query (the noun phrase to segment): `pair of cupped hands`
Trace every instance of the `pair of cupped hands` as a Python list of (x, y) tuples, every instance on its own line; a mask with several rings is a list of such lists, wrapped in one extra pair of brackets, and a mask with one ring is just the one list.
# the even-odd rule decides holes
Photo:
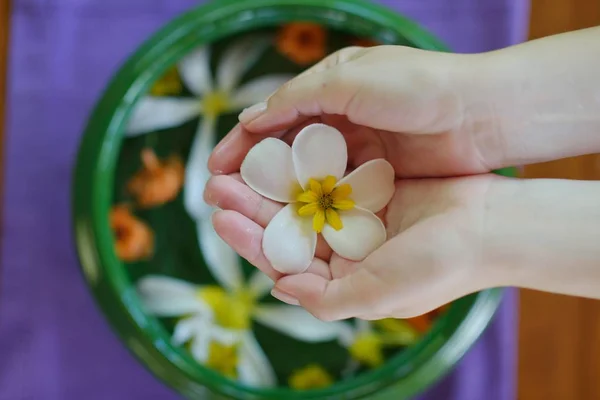
[[(240, 114), (240, 122), (215, 148), (208, 163), (212, 176), (206, 187), (204, 201), (221, 209), (212, 216), (215, 230), (233, 249), (275, 281), (272, 295), (285, 302), (302, 306), (319, 319), (334, 320), (349, 318), (376, 319), (389, 317), (404, 318), (420, 315), (465, 295), (494, 286), (486, 277), (486, 256), (483, 242), (486, 196), (491, 182), (502, 178), (492, 174), (483, 157), (478, 133), (484, 130), (494, 131), (493, 121), (470, 123), (456, 84), (449, 77), (449, 71), (454, 68), (452, 56), (393, 46), (381, 46), (372, 48), (347, 48), (333, 54), (281, 87), (263, 103), (251, 107)], [(387, 229), (387, 241), (362, 261), (351, 262), (336, 255), (321, 238), (318, 242), (314, 261), (304, 273), (284, 275), (275, 270), (264, 255), (261, 245), (264, 229), (283, 205), (263, 197), (246, 185), (240, 175), (241, 164), (252, 147), (266, 137), (280, 138), (290, 144), (302, 128), (312, 123), (321, 123), (334, 127), (343, 133), (347, 143), (349, 168), (355, 168), (372, 159), (385, 158), (396, 171), (395, 193), (385, 209), (379, 214)]]

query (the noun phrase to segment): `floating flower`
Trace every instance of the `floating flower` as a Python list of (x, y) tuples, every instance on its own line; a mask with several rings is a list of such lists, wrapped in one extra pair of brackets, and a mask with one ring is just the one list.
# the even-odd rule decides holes
[(374, 214), (386, 206), (395, 191), (393, 167), (385, 159), (377, 159), (366, 162), (344, 178), (348, 157), (345, 139), (337, 129), (321, 124), (313, 124), (303, 129), (296, 137), (291, 147), (281, 140), (270, 138), (264, 139), (250, 150), (241, 166), (241, 176), (253, 190), (265, 197), (279, 202), (288, 203), (271, 221), (265, 230), (262, 243), (264, 254), (276, 270), (289, 274), (301, 273), (309, 266), (314, 256), (317, 240), (317, 233), (321, 233), (327, 244), (340, 256), (353, 261), (360, 261), (386, 241), (386, 230), (381, 220)]
[(298, 390), (306, 390), (323, 388), (329, 386), (333, 383), (333, 378), (330, 373), (320, 365), (316, 364), (311, 364), (293, 372), (288, 381), (288, 385), (292, 388)]
[(300, 65), (306, 65), (321, 60), (326, 54), (327, 35), (326, 31), (321, 25), (305, 22), (288, 23), (281, 27), (276, 38), (276, 46), (279, 52), (283, 54), (291, 60)]
[(117, 257), (121, 260), (127, 262), (133, 262), (143, 260), (152, 256), (154, 247), (154, 235), (149, 226), (139, 219), (132, 215), (129, 209), (126, 205), (117, 205), (112, 208), (109, 216), (111, 228), (115, 237), (115, 241), (114, 246)]
[(172, 67), (159, 79), (154, 83), (149, 92), (152, 96), (158, 96), (175, 95), (181, 93), (183, 88), (181, 80), (178, 71), (176, 67)]
[[(179, 345), (189, 342), (192, 354), (197, 361), (206, 365), (211, 359), (211, 352), (227, 355), (226, 365), (235, 361), (236, 365), (235, 374), (241, 382), (254, 386), (273, 386), (277, 381), (269, 361), (252, 333), (252, 322), (257, 322), (298, 340), (309, 342), (319, 342), (333, 340), (339, 337), (342, 331), (350, 329), (344, 322), (322, 322), (301, 308), (282, 304), (269, 304), (260, 302), (272, 287), (272, 281), (258, 270), (246, 282), (243, 277), (240, 260), (213, 230), (209, 219), (199, 225), (204, 255), (210, 271), (220, 285), (196, 285), (167, 276), (146, 276), (137, 283), (138, 293), (148, 313), (162, 317), (180, 317), (173, 334), (173, 343)], [(211, 368), (230, 370), (213, 359)], [(210, 345), (216, 341), (223, 346)]]
[(202, 116), (190, 152), (185, 170), (184, 205), (190, 216), (196, 220), (209, 217), (212, 208), (203, 201), (203, 193), (205, 185), (210, 176), (207, 165), (208, 159), (216, 141), (216, 118), (225, 113), (236, 113), (249, 106), (265, 99), (280, 86), (292, 77), (288, 75), (267, 75), (252, 80), (238, 87), (243, 76), (269, 46), (271, 42), (270, 37), (260, 36), (247, 36), (233, 44), (224, 52), (217, 67), (215, 79), (211, 77), (210, 62), (210, 51), (208, 46), (199, 48), (182, 59), (177, 66), (181, 78), (194, 97), (159, 97), (150, 95), (143, 98), (137, 104), (129, 121), (126, 131), (127, 136), (135, 136), (149, 132), (178, 126), (197, 117)]
[(350, 332), (345, 330), (340, 337), (340, 343), (347, 348), (353, 361), (359, 364), (374, 368), (382, 365), (385, 360), (384, 355), (384, 349), (389, 346), (394, 347), (408, 346), (413, 344), (419, 339), (419, 333), (407, 323), (402, 320), (397, 320), (391, 325), (388, 320), (383, 324), (373, 324), (381, 329), (376, 331), (369, 322), (360, 319), (356, 319), (356, 329)]
[(140, 207), (147, 208), (157, 206), (173, 200), (178, 194), (183, 183), (184, 169), (183, 165), (179, 157), (174, 156), (170, 157), (164, 162), (160, 161), (152, 149), (143, 149), (141, 156), (143, 167), (130, 179), (127, 186), (128, 190), (136, 199), (137, 203)]

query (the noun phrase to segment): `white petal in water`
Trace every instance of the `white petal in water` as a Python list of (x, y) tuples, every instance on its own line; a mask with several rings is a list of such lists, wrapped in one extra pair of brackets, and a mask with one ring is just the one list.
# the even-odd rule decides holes
[(257, 307), (254, 316), (257, 321), (273, 329), (298, 340), (309, 342), (322, 342), (337, 339), (351, 329), (345, 322), (325, 322), (318, 319), (302, 308), (286, 305), (279, 305), (263, 304)]
[(294, 77), (290, 75), (266, 75), (268, 76), (263, 76), (246, 83), (235, 90), (231, 97), (231, 108), (236, 110), (245, 108), (265, 100), (273, 93), (284, 84)]
[(197, 130), (188, 159), (185, 172), (185, 181), (183, 195), (184, 207), (191, 217), (197, 221), (205, 218), (209, 218), (213, 208), (207, 204), (203, 198), (203, 193), (207, 182), (211, 175), (208, 169), (207, 163), (215, 143), (216, 127), (216, 121), (211, 118), (203, 118)]
[(355, 203), (359, 207), (376, 213), (385, 207), (391, 199), (395, 191), (395, 173), (391, 164), (384, 159), (377, 159), (366, 162), (341, 180), (338, 184), (350, 184), (352, 188), (352, 193), (350, 197)]
[(328, 224), (325, 224), (322, 233), (323, 237), (335, 253), (346, 259), (354, 261), (358, 261), (362, 260), (384, 243), (386, 239), (386, 232), (385, 227), (382, 221), (370, 211), (356, 207), (350, 210), (340, 212), (340, 216), (343, 224), (343, 229), (337, 231)]
[(210, 53), (209, 46), (203, 46), (192, 51), (181, 60), (178, 65), (179, 72), (184, 83), (194, 95), (199, 97), (203, 94), (207, 93), (213, 90), (210, 68)]
[(234, 87), (238, 85), (244, 74), (247, 70), (253, 66), (268, 47), (271, 42), (271, 37), (264, 35), (248, 35), (235, 42), (225, 50), (219, 63), (216, 74), (216, 80), (218, 89), (229, 93)]
[(317, 234), (312, 228), (312, 219), (298, 216), (297, 209), (295, 204), (289, 204), (277, 213), (267, 226), (264, 232), (262, 244), (262, 248), (266, 258), (270, 261), (274, 269), (285, 274), (296, 274), (304, 272), (310, 265), (314, 257), (317, 240)]
[(322, 124), (313, 124), (302, 129), (293, 142), (292, 147), (293, 159), (297, 178), (302, 186), (306, 188), (310, 178), (321, 180), (330, 174), (339, 180), (343, 177), (346, 170), (347, 162), (347, 148), (345, 140), (342, 134), (335, 128)]
[(194, 359), (199, 363), (203, 363), (207, 361), (209, 352), (209, 347), (211, 336), (208, 332), (204, 332), (196, 334), (197, 335), (192, 338), (190, 351)]
[(272, 138), (267, 138), (252, 147), (246, 156), (240, 168), (241, 175), (246, 184), (256, 192), (267, 198), (280, 202), (290, 203), (295, 201), (296, 189), (299, 185), (295, 172), (292, 157), (292, 150), (286, 143), (278, 139)]
[(260, 387), (271, 387), (276, 385), (276, 377), (271, 364), (252, 332), (248, 332), (243, 335), (240, 348), (240, 353), (238, 371), (240, 381), (249, 386)]
[(267, 275), (263, 273), (258, 270), (256, 270), (251, 276), (248, 282), (248, 288), (251, 292), (255, 294), (258, 299), (263, 297), (270, 292), (274, 285), (274, 282)]
[(137, 292), (144, 308), (148, 313), (159, 316), (180, 316), (192, 313), (200, 313), (209, 314), (213, 312), (198, 299), (196, 295), (198, 287), (187, 282), (173, 278), (162, 276), (155, 276), (151, 275), (143, 278), (137, 283)]
[(229, 290), (235, 290), (241, 287), (243, 283), (241, 260), (235, 251), (221, 239), (215, 231), (210, 218), (205, 218), (197, 222), (199, 246), (205, 261), (210, 272), (220, 285)]
[(205, 331), (208, 325), (209, 319), (201, 315), (196, 315), (191, 317), (185, 318), (178, 321), (175, 326), (171, 341), (175, 345), (180, 346), (191, 340), (192, 338), (196, 336), (201, 332), (206, 333)]
[(135, 136), (149, 132), (178, 126), (198, 116), (201, 111), (201, 105), (199, 100), (191, 98), (159, 97), (146, 96), (139, 100), (135, 105), (128, 123), (125, 134), (128, 136)]

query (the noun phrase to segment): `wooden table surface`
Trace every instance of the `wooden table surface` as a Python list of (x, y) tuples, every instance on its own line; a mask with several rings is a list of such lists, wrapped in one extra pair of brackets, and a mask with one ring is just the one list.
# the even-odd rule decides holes
[[(521, 291), (519, 379), (519, 400), (567, 400), (600, 400), (600, 386), (597, 382), (600, 376), (600, 302), (577, 298), (573, 298), (530, 291)], [(600, 25), (600, 0), (532, 0), (531, 39), (562, 32), (596, 25)], [(600, 179), (600, 156), (595, 155), (569, 159), (526, 167), (525, 177), (545, 177), (579, 179)], [(6, 62), (9, 16), (9, 0), (0, 0), (0, 172), (2, 167), (4, 114), (4, 100), (6, 89)], [(0, 173), (0, 191), (2, 181)]]

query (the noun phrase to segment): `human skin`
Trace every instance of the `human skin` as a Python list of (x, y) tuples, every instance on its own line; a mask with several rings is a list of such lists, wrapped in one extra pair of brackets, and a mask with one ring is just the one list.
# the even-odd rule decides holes
[[(466, 294), (491, 287), (514, 286), (596, 298), (600, 297), (600, 189), (599, 183), (558, 180), (522, 180), (499, 177), (489, 173), (492, 169), (600, 152), (600, 28), (594, 28), (551, 37), (492, 52), (473, 55), (438, 53), (395, 46), (382, 46), (368, 49), (350, 48), (333, 55), (280, 88), (265, 102), (252, 107), (240, 115), (240, 123), (215, 149), (208, 166), (215, 175), (207, 185), (204, 199), (223, 210), (212, 216), (217, 233), (241, 255), (277, 281), (272, 295), (292, 304), (300, 304), (320, 319), (407, 317), (422, 314)], [(342, 130), (348, 143), (350, 169), (374, 158), (386, 158), (396, 170), (396, 193), (382, 216), (388, 231), (388, 241), (361, 262), (353, 263), (332, 254), (324, 243), (319, 243), (315, 260), (305, 273), (285, 277), (274, 271), (262, 253), (260, 244), (264, 227), (281, 206), (254, 193), (236, 174), (247, 151), (264, 137), (274, 136), (290, 142), (301, 127), (313, 122), (323, 122)]]

